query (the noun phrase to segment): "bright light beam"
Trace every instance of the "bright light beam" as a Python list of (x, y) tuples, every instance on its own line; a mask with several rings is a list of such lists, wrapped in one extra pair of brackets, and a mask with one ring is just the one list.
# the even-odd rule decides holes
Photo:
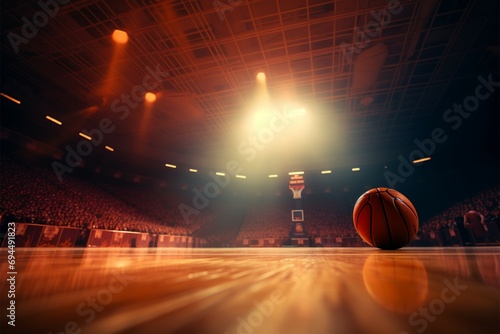
[(431, 157), (423, 157), (425, 158), (418, 159), (413, 161), (414, 164), (416, 164), (424, 162), (431, 160)]
[(47, 119), (54, 123), (59, 124), (57, 125), (62, 125), (62, 122), (52, 117), (47, 115), (46, 118)]
[(8, 99), (17, 104), (21, 104), (22, 103), (18, 100), (4, 93), (1, 93), (0, 91), (0, 95)]
[(91, 137), (86, 134), (85, 134), (81, 132), (80, 131), (79, 135), (84, 138), (91, 141), (92, 139)]

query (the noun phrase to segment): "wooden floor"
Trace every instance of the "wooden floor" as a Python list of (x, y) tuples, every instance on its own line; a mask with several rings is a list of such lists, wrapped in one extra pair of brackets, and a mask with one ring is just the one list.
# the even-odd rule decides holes
[[(254, 249), (16, 249), (15, 275), (9, 275), (5, 260), (1, 260), (2, 275), (15, 276), (16, 328), (7, 325), (6, 310), (10, 300), (2, 283), (2, 333), (142, 333), (232, 334), (237, 333), (293, 334), (372, 333), (390, 334), (423, 333), (499, 333), (500, 313), (500, 248), (405, 248), (398, 251), (388, 252), (365, 248), (308, 249), (304, 248)], [(7, 249), (2, 249), (0, 256), (7, 259)]]

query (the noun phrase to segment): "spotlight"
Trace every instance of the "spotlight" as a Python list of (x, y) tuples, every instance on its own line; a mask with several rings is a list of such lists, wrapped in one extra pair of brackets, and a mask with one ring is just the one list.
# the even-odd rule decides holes
[(265, 73), (261, 72), (260, 71), (257, 75), (257, 80), (264, 82), (266, 80), (266, 76)]
[(149, 92), (145, 94), (145, 99), (146, 101), (151, 103), (155, 101), (156, 99), (156, 95), (153, 93)]
[(128, 35), (125, 31), (119, 30), (114, 30), (112, 37), (115, 42), (120, 44), (124, 44), (127, 43), (128, 39)]

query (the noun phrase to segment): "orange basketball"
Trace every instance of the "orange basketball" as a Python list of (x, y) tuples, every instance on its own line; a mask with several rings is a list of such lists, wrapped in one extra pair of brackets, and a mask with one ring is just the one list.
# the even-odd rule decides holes
[(408, 198), (396, 190), (387, 188), (374, 188), (361, 195), (354, 206), (353, 215), (354, 226), (357, 232), (364, 241), (373, 246), (383, 249), (398, 249), (408, 244), (414, 237), (418, 230), (418, 215), (415, 208)]

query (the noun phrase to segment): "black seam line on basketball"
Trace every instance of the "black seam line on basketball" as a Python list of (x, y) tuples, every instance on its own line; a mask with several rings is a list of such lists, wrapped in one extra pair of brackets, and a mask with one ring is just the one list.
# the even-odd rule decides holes
[(365, 206), (369, 205), (369, 201), (365, 203), (360, 209), (357, 216), (356, 215), (355, 226), (354, 224), (356, 231), (358, 231), (357, 225), (358, 225), (359, 216), (365, 207)]
[(390, 240), (391, 245), (393, 244), (393, 240), (392, 235), (390, 229), (389, 223), (386, 211), (383, 199), (382, 200), (382, 196), (378, 188), (377, 189), (377, 193), (378, 191), (380, 201), (384, 215), (387, 228)]
[(368, 201), (367, 205), (368, 204), (370, 208), (370, 231), (369, 229), (370, 239), (373, 246), (376, 246), (373, 239), (372, 226), (373, 225), (372, 221), (373, 211), (372, 206)]
[(401, 217), (402, 218), (405, 225), (405, 227), (407, 231), (408, 242), (410, 242), (411, 241), (409, 228), (408, 225), (408, 224), (403, 214), (398, 205), (396, 198), (394, 198), (393, 201), (396, 208)]
[[(418, 214), (408, 205), (407, 205), (410, 210), (416, 217), (418, 220)], [(393, 198), (399, 198), (393, 195), (388, 191), (391, 189), (386, 189), (385, 192), (391, 196)]]

